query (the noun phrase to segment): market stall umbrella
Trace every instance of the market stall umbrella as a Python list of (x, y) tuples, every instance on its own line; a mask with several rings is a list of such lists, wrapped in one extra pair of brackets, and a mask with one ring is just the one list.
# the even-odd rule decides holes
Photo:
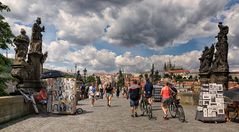
[(229, 98), (234, 101), (239, 101), (239, 90), (237, 89), (235, 90), (229, 90), (224, 92), (224, 96), (228, 97)]
[(41, 74), (41, 79), (52, 78), (56, 78), (65, 76), (63, 75), (65, 74), (61, 72), (56, 70), (49, 70), (51, 71), (47, 71)]

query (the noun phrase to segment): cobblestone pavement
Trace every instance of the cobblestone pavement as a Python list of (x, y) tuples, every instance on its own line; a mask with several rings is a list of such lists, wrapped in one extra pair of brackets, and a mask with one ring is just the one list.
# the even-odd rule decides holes
[(7, 132), (32, 132), (36, 131), (47, 132), (159, 132), (163, 131), (172, 132), (229, 132), (239, 132), (239, 123), (217, 123), (219, 124), (211, 123), (203, 123), (194, 119), (195, 117), (195, 106), (191, 106), (185, 105), (184, 108), (186, 115), (187, 123), (182, 123), (177, 119), (163, 120), (162, 115), (163, 117), (162, 111), (160, 107), (160, 103), (154, 103), (153, 108), (154, 119), (150, 120), (149, 121), (147, 117), (143, 116), (133, 118), (130, 116), (129, 101), (124, 98), (118, 98), (114, 97), (112, 105), (110, 108), (106, 106), (106, 100), (104, 99), (97, 100), (95, 107), (89, 107), (90, 100), (88, 99), (79, 102), (81, 107), (85, 110), (85, 113), (80, 115), (50, 115), (46, 116), (42, 115), (33, 115), (1, 125), (0, 126), (0, 131)]

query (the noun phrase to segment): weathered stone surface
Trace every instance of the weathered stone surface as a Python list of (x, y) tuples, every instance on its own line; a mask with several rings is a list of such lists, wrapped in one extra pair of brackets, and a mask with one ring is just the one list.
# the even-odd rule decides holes
[(207, 83), (211, 82), (214, 83), (223, 84), (224, 88), (224, 90), (227, 90), (228, 88), (228, 77), (229, 73), (228, 56), (228, 48), (227, 35), (229, 31), (229, 27), (227, 26), (222, 25), (222, 24), (220, 21), (218, 25), (220, 31), (216, 37), (218, 40), (218, 41), (215, 45), (216, 51), (214, 54), (214, 45), (212, 45), (210, 49), (207, 47), (205, 47), (205, 50), (204, 50), (202, 55), (200, 59), (199, 57), (200, 63), (200, 67), (199, 71), (200, 79), (201, 83)]
[(41, 85), (40, 78), (41, 74), (43, 71), (43, 64), (47, 58), (48, 54), (47, 52), (43, 54), (42, 51), (42, 36), (41, 32), (44, 32), (44, 26), (40, 27), (41, 22), (41, 18), (37, 18), (36, 22), (33, 26), (32, 31), (32, 36), (30, 45), (30, 49), (28, 54), (28, 58), (27, 62), (25, 61), (28, 50), (27, 50), (29, 43), (29, 39), (25, 34), (24, 30), (22, 28), (21, 34), (22, 35), (20, 35), (14, 39), (15, 45), (17, 46), (16, 51), (16, 55), (12, 69), (11, 73), (13, 77), (17, 78), (19, 81), (18, 80), (17, 88), (23, 88), (32, 89), (33, 91), (37, 91), (42, 87)]
[(171, 118), (168, 120), (163, 120), (163, 113), (160, 106), (160, 103), (153, 103), (153, 114), (156, 119), (148, 120), (147, 116), (142, 116), (134, 118), (133, 119), (130, 115), (129, 101), (121, 97), (119, 99), (114, 96), (113, 98), (112, 105), (110, 108), (106, 106), (106, 99), (101, 100), (97, 100), (95, 107), (90, 107), (90, 100), (88, 99), (78, 102), (80, 103), (79, 107), (83, 108), (86, 112), (84, 114), (76, 115), (51, 115), (47, 116), (39, 115), (34, 115), (24, 119), (25, 120), (19, 120), (8, 123), (9, 124), (0, 125), (3, 129), (1, 131), (5, 132), (26, 131), (38, 131), (61, 132), (69, 132), (67, 131), (76, 132), (165, 132), (163, 131), (172, 132), (206, 132), (210, 131), (215, 132), (238, 132), (238, 123), (222, 123), (218, 124), (210, 123), (203, 123), (199, 121), (195, 120), (196, 106), (188, 105), (183, 105), (186, 116), (187, 123), (181, 123), (176, 117), (175, 119)]
[(31, 108), (31, 104), (29, 103), (25, 103), (23, 97), (24, 96), (7, 96), (3, 97), (0, 97), (0, 124), (4, 122), (24, 116), (33, 112)]
[(25, 62), (27, 53), (28, 51), (29, 41), (30, 41), (28, 36), (26, 35), (26, 31), (23, 29), (22, 28), (20, 32), (21, 34), (15, 38), (14, 39), (13, 41), (16, 47), (15, 50), (16, 53), (15, 56), (14, 64), (21, 64)]

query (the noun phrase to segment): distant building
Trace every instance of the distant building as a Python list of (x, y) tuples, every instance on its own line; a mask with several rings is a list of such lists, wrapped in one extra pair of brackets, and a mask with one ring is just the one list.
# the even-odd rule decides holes
[(190, 72), (189, 70), (182, 70), (184, 69), (180, 70), (174, 69), (176, 70), (171, 70), (165, 71), (165, 73), (173, 76), (173, 75), (176, 76), (180, 75), (181, 76), (184, 78), (184, 77), (187, 78), (188, 78), (188, 76)]

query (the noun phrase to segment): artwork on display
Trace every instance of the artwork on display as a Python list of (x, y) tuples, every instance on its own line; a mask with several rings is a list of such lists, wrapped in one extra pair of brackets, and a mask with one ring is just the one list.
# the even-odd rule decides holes
[(203, 99), (202, 101), (200, 98), (199, 103), (198, 105), (201, 106), (203, 105)]
[(207, 113), (208, 115), (207, 109), (208, 108), (203, 108), (203, 115), (204, 117), (208, 117), (208, 116)]
[(212, 111), (213, 113), (212, 109), (208, 108), (207, 111), (208, 112), (207, 115), (208, 117), (212, 117)]
[(223, 89), (223, 85), (221, 84), (211, 83), (209, 84), (202, 84), (201, 90), (202, 90), (199, 95), (199, 101), (197, 109), (197, 111), (203, 112), (203, 117), (211, 118), (216, 117), (219, 115), (224, 114), (225, 114), (224, 107)]
[(217, 98), (223, 98), (223, 93), (219, 93), (215, 96), (217, 96)]
[(46, 79), (48, 86), (47, 88), (50, 92), (51, 90), (52, 95), (50, 99), (51, 104), (51, 111), (54, 113), (63, 113), (67, 114), (67, 113), (71, 114), (75, 112), (76, 108), (76, 104), (75, 97), (76, 95), (75, 80), (74, 78), (48, 78), (50, 79)]
[(199, 106), (197, 108), (198, 111), (203, 111), (203, 107)]
[(223, 88), (222, 84), (219, 84), (218, 86), (218, 90), (217, 91), (223, 92)]
[(203, 105), (205, 106), (210, 104), (210, 100), (203, 100)]
[(224, 109), (225, 108), (219, 108), (217, 112), (217, 114), (225, 114)]
[(205, 92), (206, 92), (210, 89), (207, 87), (202, 87), (201, 90)]
[(203, 99), (206, 100), (210, 99), (210, 94), (208, 92), (204, 92), (206, 93), (203, 93)]
[(212, 94), (211, 97), (211, 103), (216, 103), (216, 95)]

